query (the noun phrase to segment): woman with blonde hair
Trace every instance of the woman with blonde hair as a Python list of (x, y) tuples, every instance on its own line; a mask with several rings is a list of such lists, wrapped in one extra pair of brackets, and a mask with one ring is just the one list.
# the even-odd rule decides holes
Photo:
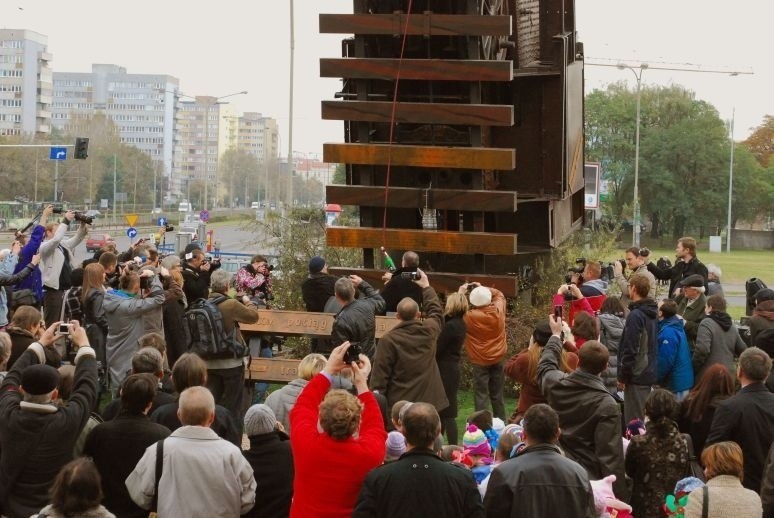
[(288, 384), (273, 392), (267, 397), (265, 403), (274, 413), (278, 422), (282, 423), (285, 432), (290, 435), (291, 431), (290, 427), (289, 414), (302, 390), (314, 376), (323, 370), (326, 364), (326, 358), (322, 355), (315, 352), (304, 357), (299, 364), (298, 369), (298, 378), (290, 381)]
[(458, 431), (456, 425), (456, 420), (458, 409), (457, 395), (460, 376), (461, 351), (466, 337), (466, 326), (463, 317), (469, 308), (467, 297), (463, 294), (453, 293), (447, 297), (444, 314), (445, 323), (437, 340), (436, 353), (436, 359), (445, 393), (450, 405), (440, 412), (442, 432), (446, 434), (449, 444), (457, 444), (458, 438)]
[(85, 329), (90, 343), (97, 354), (97, 359), (106, 365), (106, 339), (108, 332), (108, 326), (103, 307), (104, 296), (106, 292), (104, 285), (106, 278), (104, 267), (98, 263), (91, 263), (84, 268), (81, 301), (83, 309), (83, 325)]
[[(537, 323), (530, 340), (529, 346), (510, 359), (505, 366), (505, 374), (521, 385), (517, 407), (508, 420), (512, 423), (519, 423), (530, 406), (534, 404), (547, 402), (539, 387), (537, 379), (537, 367), (542, 351), (552, 334), (547, 318)], [(563, 350), (562, 355), (560, 369), (566, 373), (574, 371), (578, 365), (579, 359), (576, 353)], [(565, 348), (570, 346), (565, 342)]]
[[(704, 471), (708, 480), (705, 486), (691, 492), (685, 510), (684, 518), (700, 518), (704, 516), (708, 518), (760, 518), (763, 513), (761, 498), (757, 493), (742, 486), (743, 470), (743, 452), (737, 443), (729, 441), (724, 441), (707, 446), (701, 454), (701, 460), (705, 467)], [(705, 505), (708, 511), (703, 514)]]

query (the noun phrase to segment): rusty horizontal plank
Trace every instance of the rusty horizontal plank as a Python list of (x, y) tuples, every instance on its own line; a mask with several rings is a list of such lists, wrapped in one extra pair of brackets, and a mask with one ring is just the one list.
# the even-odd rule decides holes
[(249, 368), (245, 370), (245, 379), (253, 381), (262, 381), (287, 383), (298, 378), (298, 366), (301, 360), (293, 359), (263, 358), (254, 357), (250, 359)]
[(377, 243), (386, 248), (393, 249), (423, 251), (432, 251), (453, 254), (513, 255), (517, 253), (517, 234), (512, 234), (477, 232), (461, 232), (430, 230), (404, 229), (388, 229), (357, 227), (334, 227), (326, 228), (326, 242), (328, 246), (352, 248), (373, 248)]
[[(443, 210), (460, 210), (494, 212), (515, 212), (517, 208), (517, 193), (512, 191), (461, 190), (443, 189), (422, 189), (402, 187), (390, 187), (388, 193), (387, 206), (394, 208), (411, 208), (424, 207), (426, 202), (428, 208)], [(342, 205), (350, 205), (380, 207), (385, 207), (385, 186), (363, 186), (329, 185), (326, 188), (326, 199), (328, 203), (334, 203)]]
[[(240, 330), (243, 334), (258, 333), (287, 336), (300, 336), (323, 337), (330, 336), (334, 319), (334, 314), (297, 311), (271, 310), (259, 310), (259, 321), (253, 324), (240, 324)], [(396, 324), (395, 319), (390, 317), (376, 316), (376, 337), (379, 338)]]
[(508, 82), (512, 80), (513, 66), (512, 61), (481, 60), (410, 59), (401, 60), (393, 58), (320, 58), (320, 77), (367, 79), (380, 79), (391, 80), (397, 78), (399, 70), (401, 79), (457, 81), (469, 81), (473, 82), (488, 81)]
[(323, 158), (326, 163), (335, 163), (385, 165), (389, 162), (395, 166), (403, 166), (501, 170), (506, 171), (515, 169), (515, 150), (502, 148), (424, 146), (373, 144), (347, 144), (325, 143), (323, 147)]
[(394, 14), (319, 14), (319, 32), (326, 34), (393, 35), (403, 34), (404, 30), (410, 35), (441, 36), (467, 35), (472, 36), (486, 35), (499, 36), (509, 36), (512, 32), (511, 17), (498, 15), (457, 15), (426, 13), (412, 13), (408, 18), (408, 26), (406, 26), (406, 14), (398, 13)]
[[(456, 292), (460, 285), (467, 282), (479, 282), (484, 286), (496, 288), (507, 297), (516, 297), (518, 293), (518, 280), (515, 276), (495, 275), (483, 275), (439, 272), (425, 272), (432, 287), (439, 293), (449, 293)], [(338, 276), (354, 274), (360, 276), (377, 289), (381, 289), (385, 285), (381, 278), (385, 270), (357, 268), (329, 267), (329, 273)]]
[[(512, 126), (514, 122), (514, 108), (510, 105), (464, 104), (454, 103), (428, 103), (398, 102), (395, 106), (395, 122), (402, 123), (422, 123), (490, 126)], [(323, 120), (347, 120), (377, 122), (391, 122), (393, 102), (377, 101), (322, 101), (321, 110)]]

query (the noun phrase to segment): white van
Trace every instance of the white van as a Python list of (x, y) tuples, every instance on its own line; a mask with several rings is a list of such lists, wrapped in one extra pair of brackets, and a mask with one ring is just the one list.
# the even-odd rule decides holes
[(180, 202), (179, 205), (178, 211), (181, 212), (191, 212), (193, 211), (191, 203), (187, 202)]
[(255, 210), (256, 209), (260, 209), (261, 207), (261, 203), (257, 201), (251, 203), (250, 208), (251, 209)]

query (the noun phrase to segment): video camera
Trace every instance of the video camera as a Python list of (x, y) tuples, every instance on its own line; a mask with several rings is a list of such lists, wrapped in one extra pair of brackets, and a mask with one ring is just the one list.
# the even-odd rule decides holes
[[(82, 222), (86, 224), (92, 224), (94, 217), (88, 216), (84, 213), (79, 211), (74, 211), (74, 219), (77, 221)], [(67, 211), (60, 207), (58, 208), (53, 208), (52, 212), (55, 214), (61, 214)]]
[(172, 232), (176, 229), (175, 228), (174, 226), (169, 224), (165, 224), (164, 227), (165, 232)]
[(578, 274), (579, 283), (583, 283), (583, 279), (582, 275), (587, 263), (587, 259), (583, 257), (574, 259), (576, 266), (568, 269), (569, 273), (565, 275), (565, 283), (568, 284), (572, 282), (572, 278), (573, 274)]

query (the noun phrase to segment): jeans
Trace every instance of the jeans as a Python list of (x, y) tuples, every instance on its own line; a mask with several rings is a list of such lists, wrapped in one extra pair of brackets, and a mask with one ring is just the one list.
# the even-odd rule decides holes
[(492, 406), (493, 416), (505, 419), (505, 409), (503, 393), (504, 383), (504, 360), (495, 364), (487, 366), (472, 365), (475, 392), (474, 401), (476, 411), (487, 409), (489, 400)]
[[(266, 399), (269, 385), (269, 383), (263, 382), (255, 382), (255, 391), (252, 404), (264, 403)], [(259, 351), (259, 357), (264, 358), (273, 358), (273, 350), (270, 341), (262, 341), (262, 346)], [(264, 343), (268, 346), (263, 347)]]
[(209, 369), (207, 372), (207, 387), (212, 393), (216, 403), (228, 409), (239, 424), (241, 429), (242, 413), (241, 409), (242, 405), (244, 381), (244, 365), (225, 369)]

